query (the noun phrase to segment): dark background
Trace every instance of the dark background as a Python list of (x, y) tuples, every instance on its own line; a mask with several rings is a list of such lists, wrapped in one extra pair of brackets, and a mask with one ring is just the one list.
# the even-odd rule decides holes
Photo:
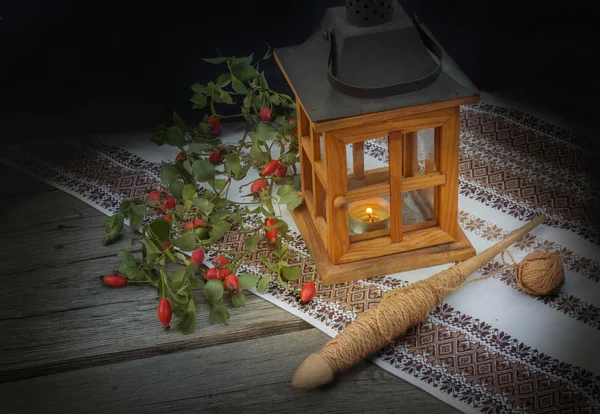
[[(302, 43), (315, 29), (325, 8), (344, 4), (343, 0), (269, 1), (177, 1), (163, 2), (117, 1), (3, 0), (0, 4), (0, 26), (1, 80), (0, 110), (4, 116), (3, 126), (26, 130), (39, 129), (49, 134), (139, 129), (149, 129), (165, 121), (174, 108), (187, 119), (194, 120), (188, 99), (190, 95), (189, 85), (195, 81), (205, 83), (219, 74), (216, 67), (203, 62), (201, 58), (222, 55), (263, 54), (267, 43), (275, 47)], [(452, 57), (480, 90), (503, 96), (565, 119), (577, 129), (590, 132), (588, 139), (593, 142), (600, 90), (596, 60), (599, 6), (593, 2), (580, 0), (560, 1), (523, 0), (495, 1), (402, 0), (401, 4), (408, 13), (416, 12)], [(272, 86), (282, 90), (288, 87), (272, 60), (264, 68)]]

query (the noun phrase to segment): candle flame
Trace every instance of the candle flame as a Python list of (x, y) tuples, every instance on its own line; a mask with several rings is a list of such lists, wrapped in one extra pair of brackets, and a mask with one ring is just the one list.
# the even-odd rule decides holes
[(368, 207), (367, 209), (366, 207), (366, 214), (371, 215), (373, 212), (372, 208)]

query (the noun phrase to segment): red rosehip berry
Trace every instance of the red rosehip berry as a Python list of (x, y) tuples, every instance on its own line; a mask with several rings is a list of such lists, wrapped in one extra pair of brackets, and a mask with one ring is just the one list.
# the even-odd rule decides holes
[(222, 255), (217, 255), (219, 256), (216, 256), (213, 262), (214, 262), (215, 266), (219, 267), (223, 267), (227, 265), (228, 261), (226, 257)]
[(171, 223), (171, 219), (169, 215), (164, 215), (163, 218), (165, 220), (170, 223)]
[(208, 159), (210, 163), (214, 165), (218, 165), (222, 160), (223, 159), (221, 151), (214, 151), (212, 152), (211, 152)]
[(205, 276), (205, 278), (210, 280), (214, 279), (218, 279), (217, 269), (215, 268), (210, 268), (206, 271)]
[(182, 151), (180, 151), (177, 155), (175, 159), (176, 163), (177, 162), (181, 160), (185, 160), (186, 156), (186, 154)]
[(157, 190), (153, 190), (148, 193), (148, 199), (152, 200), (153, 201), (157, 201), (160, 199), (161, 193)]
[(127, 279), (119, 275), (113, 274), (105, 276), (101, 276), (100, 279), (107, 285), (111, 287), (122, 287), (126, 285), (127, 283)]
[(261, 173), (261, 175), (266, 176), (267, 176), (273, 173), (277, 169), (278, 165), (278, 161), (277, 160), (273, 160), (266, 164)]
[[(266, 228), (265, 232), (266, 236), (269, 243), (275, 243), (277, 239), (278, 232), (278, 228), (275, 227), (271, 229)], [(275, 226), (277, 221), (273, 218), (267, 218), (265, 222), (265, 227)]]
[(169, 302), (166, 298), (162, 298), (159, 303), (158, 312), (158, 317), (166, 331), (170, 328), (170, 323), (172, 316), (172, 311), (171, 306)]
[(175, 198), (171, 195), (166, 195), (166, 196), (162, 203), (162, 210), (165, 211), (172, 209), (176, 207), (176, 202)]
[(239, 280), (236, 275), (230, 274), (225, 277), (224, 281), (224, 285), (227, 290), (235, 292), (239, 289)]
[(205, 223), (203, 220), (196, 218), (191, 221), (185, 224), (185, 229), (189, 230), (193, 230), (194, 228), (199, 227), (206, 225), (206, 221)]
[(233, 272), (229, 269), (225, 268), (221, 269), (217, 269), (217, 278), (220, 280), (224, 280), (227, 276), (231, 274)]
[(208, 118), (208, 122), (209, 128), (208, 126), (209, 131), (212, 135), (216, 137), (220, 135), (221, 131), (221, 124), (219, 119), (213, 115), (212, 115)]
[(162, 243), (163, 249), (164, 250), (169, 249), (172, 245), (172, 244), (168, 242), (164, 242)]
[(259, 113), (259, 117), (264, 121), (271, 121), (273, 116), (273, 112), (271, 108), (267, 107), (266, 108), (262, 108)]
[(192, 254), (190, 258), (191, 261), (197, 265), (200, 266), (202, 265), (204, 261), (205, 253), (203, 249), (196, 249)]
[(278, 177), (285, 177), (287, 174), (287, 164), (279, 160), (277, 168), (274, 174)]
[(192, 220), (194, 227), (198, 227), (206, 225), (206, 222), (200, 219), (196, 218)]
[(259, 193), (267, 187), (267, 183), (265, 180), (261, 179), (252, 183), (251, 187), (250, 188), (251, 193), (257, 194), (258, 193)]
[(306, 303), (310, 302), (314, 296), (316, 288), (315, 285), (314, 281), (310, 280), (312, 281), (307, 282), (302, 288), (300, 294), (300, 298), (301, 302)]

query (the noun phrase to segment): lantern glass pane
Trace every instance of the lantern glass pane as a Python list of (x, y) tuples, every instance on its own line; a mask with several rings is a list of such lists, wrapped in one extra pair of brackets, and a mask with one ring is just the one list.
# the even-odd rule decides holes
[[(357, 242), (378, 237), (385, 237), (389, 236), (389, 212), (391, 208), (389, 196), (381, 196), (358, 201), (350, 204), (348, 208), (349, 218), (349, 233), (351, 238), (351, 242)], [(403, 231), (412, 231), (419, 228), (414, 225), (420, 225), (424, 223), (431, 225), (426, 227), (432, 227), (436, 225), (435, 213), (435, 187), (429, 187), (421, 189), (407, 192), (403, 192), (402, 219)], [(368, 207), (372, 210), (367, 211)]]
[(435, 187), (429, 187), (421, 189), (405, 192), (403, 192), (403, 225), (405, 226), (430, 221), (435, 221), (434, 209), (435, 197)]
[(346, 151), (348, 182), (348, 189), (351, 190), (377, 184), (389, 182), (388, 141), (387, 137), (381, 137), (347, 145)]
[(437, 171), (435, 148), (435, 128), (430, 128), (404, 134), (404, 138), (403, 171), (403, 177), (411, 177), (429, 174)]

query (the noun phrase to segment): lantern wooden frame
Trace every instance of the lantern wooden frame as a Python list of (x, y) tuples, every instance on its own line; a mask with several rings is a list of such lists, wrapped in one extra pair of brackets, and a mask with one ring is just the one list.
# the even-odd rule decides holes
[[(334, 120), (312, 122), (309, 115), (296, 95), (298, 133), (301, 173), (303, 205), (293, 211), (293, 217), (314, 259), (322, 281), (328, 285), (464, 260), (474, 256), (476, 252), (458, 225), (459, 109), (460, 104), (478, 101), (478, 96)], [(349, 235), (348, 203), (382, 195), (390, 195), (390, 228), (364, 234)], [(402, 226), (403, 191), (421, 190), (429, 187), (435, 187), (434, 207), (434, 220)], [(408, 177), (415, 152), (412, 144), (418, 130), (435, 128), (434, 155), (435, 169), (422, 175)], [(364, 140), (388, 136), (389, 179), (381, 181), (382, 171), (374, 170), (364, 173)], [(353, 174), (347, 175), (346, 145), (352, 143)], [(365, 185), (358, 188), (349, 189), (348, 183), (359, 180)]]

